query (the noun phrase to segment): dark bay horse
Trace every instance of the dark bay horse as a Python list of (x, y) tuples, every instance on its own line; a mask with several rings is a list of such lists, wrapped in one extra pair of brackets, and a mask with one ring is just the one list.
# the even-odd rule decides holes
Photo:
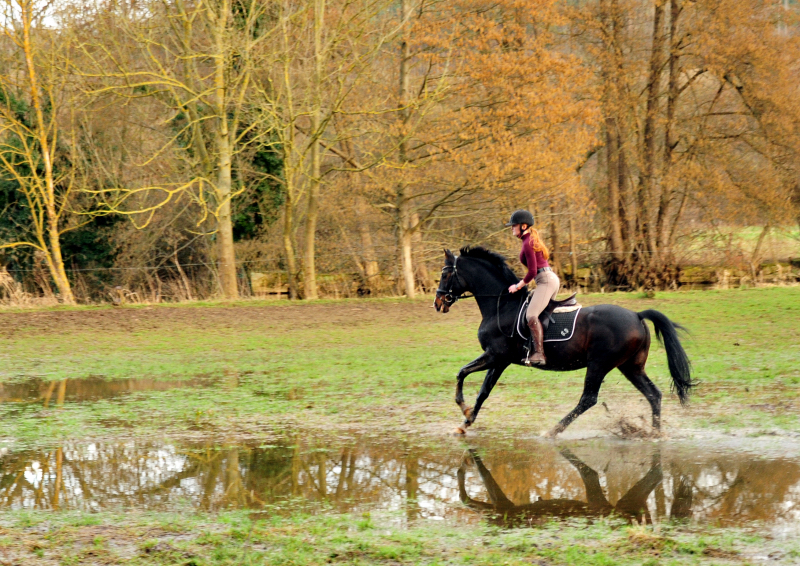
[[(649, 309), (638, 313), (615, 305), (598, 305), (580, 309), (572, 338), (566, 341), (544, 342), (547, 365), (539, 367), (548, 371), (570, 371), (587, 367), (583, 392), (579, 403), (547, 435), (554, 436), (562, 432), (580, 415), (596, 404), (599, 390), (606, 375), (616, 367), (648, 401), (652, 410), (652, 426), (660, 431), (661, 392), (644, 372), (651, 340), (645, 318), (653, 323), (657, 337), (665, 346), (671, 377), (681, 403), (686, 404), (693, 385), (688, 358), (679, 340), (677, 330), (685, 330), (656, 310)], [(475, 297), (482, 316), (477, 336), (485, 353), (460, 369), (457, 377), (455, 401), (461, 409), (466, 421), (457, 430), (462, 433), (474, 422), (481, 408), (505, 369), (511, 364), (522, 365), (526, 341), (515, 332), (518, 314), (525, 297), (524, 291), (509, 295), (507, 287), (520, 281), (500, 255), (481, 247), (463, 247), (458, 258), (445, 249), (445, 262), (434, 305), (438, 311), (445, 313), (467, 292)], [(469, 408), (464, 402), (463, 383), (467, 375), (483, 370), (487, 372), (474, 406)]]

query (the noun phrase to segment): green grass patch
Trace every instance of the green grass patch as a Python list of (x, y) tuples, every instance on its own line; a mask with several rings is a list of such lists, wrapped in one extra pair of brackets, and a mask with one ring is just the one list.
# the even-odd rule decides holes
[[(20, 528), (12, 512), (0, 516), (6, 535), (2, 546), (7, 557), (26, 564), (68, 564), (97, 563), (166, 565), (171, 564), (237, 565), (400, 564), (442, 565), (447, 564), (508, 565), (539, 564), (566, 565), (716, 564), (747, 563), (757, 555), (789, 558), (799, 556), (795, 539), (762, 538), (740, 530), (691, 527), (679, 525), (629, 526), (613, 518), (592, 522), (550, 523), (538, 529), (505, 530), (488, 527), (480, 522), (455, 525), (422, 521), (398, 526), (399, 517), (388, 513), (376, 518), (376, 529), (358, 529), (360, 517), (346, 514), (274, 516), (267, 519), (251, 519), (246, 512), (227, 512), (214, 516), (198, 513), (176, 515), (138, 512), (116, 513), (98, 513), (101, 526), (77, 526), (71, 513), (43, 513), (42, 528), (33, 530)], [(163, 524), (176, 525), (170, 531), (163, 530)]]

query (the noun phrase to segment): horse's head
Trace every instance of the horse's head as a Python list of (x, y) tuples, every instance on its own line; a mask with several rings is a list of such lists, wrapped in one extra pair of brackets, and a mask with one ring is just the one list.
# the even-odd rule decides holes
[(459, 277), (457, 265), (459, 259), (449, 250), (445, 249), (445, 264), (442, 269), (439, 286), (436, 292), (436, 297), (434, 303), (436, 310), (446, 314), (452, 305), (457, 301), (459, 297), (467, 291), (463, 279)]

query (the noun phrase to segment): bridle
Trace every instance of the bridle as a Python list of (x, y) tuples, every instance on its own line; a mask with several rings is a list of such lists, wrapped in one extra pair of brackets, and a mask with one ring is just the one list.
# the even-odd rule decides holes
[[(442, 298), (442, 302), (446, 305), (449, 310), (459, 299), (474, 298), (478, 296), (485, 297), (497, 297), (496, 318), (497, 327), (501, 334), (510, 338), (514, 336), (514, 332), (513, 328), (510, 336), (505, 334), (500, 324), (500, 302), (503, 295), (509, 293), (505, 289), (499, 295), (479, 295), (463, 293), (456, 295), (453, 290), (454, 284), (459, 278), (457, 267), (457, 262), (460, 256), (456, 256), (452, 265), (445, 265), (441, 271), (443, 277), (446, 274), (451, 274), (449, 282), (449, 288), (446, 290), (437, 289), (436, 296)], [(526, 293), (520, 293), (521, 297), (526, 297)]]
[(459, 278), (457, 267), (458, 256), (456, 256), (452, 265), (446, 265), (442, 268), (441, 272), (443, 276), (448, 273), (452, 274), (449, 280), (449, 290), (443, 290), (437, 289), (436, 294), (437, 297), (441, 297), (444, 304), (449, 308), (459, 300), (462, 299), (475, 297), (474, 296), (463, 293), (456, 295), (453, 291), (454, 284)]

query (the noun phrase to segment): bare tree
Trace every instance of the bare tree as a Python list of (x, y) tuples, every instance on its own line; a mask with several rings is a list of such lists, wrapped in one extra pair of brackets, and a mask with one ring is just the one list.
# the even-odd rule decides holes
[(175, 131), (170, 140), (150, 158), (157, 159), (174, 147), (182, 150), (189, 178), (168, 190), (166, 186), (140, 188), (133, 191), (115, 187), (116, 200), (109, 206), (118, 212), (134, 203), (132, 212), (139, 213), (142, 207), (131, 195), (142, 198), (142, 193), (150, 191), (163, 195), (158, 202), (165, 203), (178, 191), (193, 189), (199, 204), (206, 206), (216, 220), (217, 257), (222, 291), (227, 298), (237, 297), (238, 291), (231, 210), (231, 200), (247, 186), (234, 187), (233, 173), (235, 157), (263, 142), (261, 126), (247, 105), (253, 72), (263, 63), (258, 60), (260, 45), (273, 30), (262, 24), (269, 19), (270, 4), (259, 0), (209, 0), (164, 2), (153, 0), (137, 3), (136, 10), (122, 9), (117, 1), (106, 6), (106, 19), (97, 21), (105, 26), (105, 33), (96, 40), (86, 39), (84, 54), (91, 64), (80, 72), (84, 78), (105, 82), (91, 91), (96, 97), (111, 92), (123, 98), (152, 97), (170, 112)]
[[(316, 276), (316, 239), (320, 193), (324, 176), (342, 169), (363, 171), (375, 166), (380, 160), (371, 158), (363, 163), (356, 163), (352, 156), (344, 156), (336, 147), (341, 139), (359, 135), (351, 131), (343, 132), (331, 127), (334, 116), (345, 115), (350, 117), (375, 115), (390, 111), (375, 101), (360, 96), (360, 89), (382, 47), (397, 31), (382, 15), (387, 4), (384, 0), (374, 0), (361, 4), (316, 0), (312, 5), (285, 0), (278, 5), (272, 40), (264, 43), (264, 52), (269, 61), (254, 77), (255, 97), (252, 105), (258, 108), (263, 122), (268, 125), (270, 141), (283, 158), (283, 176), (278, 180), (284, 187), (285, 197), (282, 238), (289, 280), (290, 296), (297, 296), (295, 235), (301, 204), (306, 204), (303, 256), (303, 286), (305, 299), (316, 299), (318, 295)], [(332, 163), (323, 163), (328, 154)]]
[(40, 252), (64, 304), (74, 304), (75, 300), (64, 266), (60, 237), (64, 232), (77, 226), (81, 222), (73, 217), (74, 178), (71, 165), (63, 160), (57, 164), (57, 156), (62, 139), (62, 125), (71, 123), (72, 103), (63, 61), (54, 46), (65, 39), (57, 32), (39, 27), (41, 20), (49, 15), (49, 3), (35, 0), (3, 0), (3, 36), (10, 42), (4, 50), (3, 69), (0, 74), (0, 164), (8, 176), (15, 181), (27, 204), (32, 225), (29, 239), (0, 243), (0, 249), (27, 245)]

